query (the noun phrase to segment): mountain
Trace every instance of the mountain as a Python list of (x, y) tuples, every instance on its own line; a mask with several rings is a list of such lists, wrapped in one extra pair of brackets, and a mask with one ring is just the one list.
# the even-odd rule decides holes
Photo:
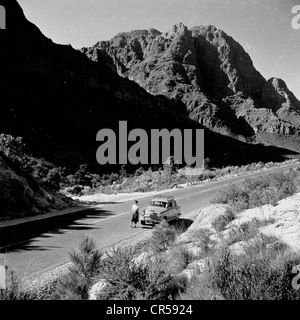
[(121, 76), (132, 80), (153, 95), (163, 95), (171, 99), (177, 99), (182, 101), (190, 118), (209, 129), (245, 142), (259, 142), (285, 148), (300, 152), (300, 103), (281, 79), (273, 78), (267, 81), (255, 68), (251, 59), (241, 45), (223, 31), (213, 26), (201, 26), (190, 29), (180, 23), (172, 27), (170, 31), (163, 33), (153, 29), (120, 33), (109, 41), (100, 41), (94, 47), (80, 49), (89, 58), (103, 65), (103, 61)]
[[(96, 141), (96, 133), (103, 128), (111, 128), (117, 132), (120, 120), (128, 120), (128, 130), (135, 128), (142, 128), (148, 131), (153, 128), (161, 129), (186, 128), (205, 128), (205, 157), (210, 158), (213, 165), (240, 164), (262, 161), (280, 161), (291, 151), (280, 148), (255, 144), (250, 144), (244, 139), (237, 140), (235, 136), (222, 134), (227, 130), (231, 130), (241, 137), (252, 137), (252, 128), (243, 117), (237, 118), (235, 112), (228, 101), (219, 104), (221, 98), (226, 98), (235, 85), (238, 90), (244, 84), (251, 95), (260, 95), (260, 85), (256, 84), (256, 77), (263, 85), (264, 81), (259, 74), (254, 72), (251, 79), (240, 84), (234, 77), (234, 70), (227, 82), (230, 86), (219, 93), (219, 98), (216, 93), (227, 73), (221, 71), (214, 76), (220, 78), (209, 94), (206, 88), (211, 86), (206, 82), (210, 75), (202, 72), (197, 64), (198, 49), (190, 44), (195, 42), (195, 36), (186, 37), (184, 33), (191, 34), (183, 26), (171, 32), (167, 41), (163, 40), (165, 36), (154, 30), (133, 34), (131, 44), (127, 44), (131, 35), (119, 36), (114, 50), (107, 42), (105, 50), (100, 43), (99, 48), (76, 50), (69, 45), (58, 45), (43, 35), (38, 28), (27, 20), (17, 0), (0, 0), (0, 4), (6, 8), (7, 18), (7, 30), (0, 30), (0, 93), (1, 97), (0, 110), (0, 133), (10, 134), (15, 137), (22, 137), (34, 156), (76, 170), (80, 164), (87, 163), (91, 171), (98, 173), (119, 169), (119, 166), (100, 166), (96, 161), (96, 151), (99, 145)], [(187, 47), (192, 49), (191, 53), (181, 51), (181, 40)], [(164, 77), (164, 73), (174, 72), (167, 81)], [(125, 55), (127, 48), (133, 48), (131, 54)], [(167, 95), (162, 89), (169, 90)], [(210, 83), (214, 83), (214, 79), (210, 78)], [(219, 125), (220, 130), (214, 130)], [(165, 57), (165, 63), (161, 63)]]

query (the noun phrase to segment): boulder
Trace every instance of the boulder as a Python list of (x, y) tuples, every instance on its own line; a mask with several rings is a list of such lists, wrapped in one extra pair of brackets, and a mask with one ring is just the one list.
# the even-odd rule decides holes
[(205, 267), (209, 265), (209, 259), (207, 258), (203, 259), (194, 261), (188, 265), (186, 269), (181, 272), (178, 276), (184, 276), (186, 277), (188, 281), (190, 281), (192, 280), (194, 276), (198, 275), (203, 272)]
[(90, 290), (89, 295), (89, 300), (97, 300), (97, 297), (102, 290), (106, 287), (108, 283), (107, 282), (105, 279), (101, 279), (95, 284), (94, 284)]
[(180, 235), (177, 239), (176, 243), (185, 243), (194, 242), (194, 238), (193, 234), (198, 230), (203, 229), (213, 230), (212, 223), (214, 219), (221, 215), (225, 214), (228, 207), (229, 206), (218, 204), (212, 204), (214, 205), (210, 205), (199, 211), (199, 213), (197, 217), (190, 227), (189, 227), (187, 231)]

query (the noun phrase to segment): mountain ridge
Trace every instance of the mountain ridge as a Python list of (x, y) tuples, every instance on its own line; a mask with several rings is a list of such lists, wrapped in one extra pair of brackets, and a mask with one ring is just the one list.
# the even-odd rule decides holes
[(297, 141), (289, 146), (291, 150), (300, 152), (300, 103), (282, 80), (277, 78), (265, 79), (255, 68), (249, 55), (238, 42), (221, 30), (211, 25), (189, 28), (180, 23), (171, 28), (168, 32), (162, 33), (158, 31), (140, 30), (118, 34), (110, 40), (98, 42), (95, 46), (79, 50), (92, 60), (107, 64), (122, 76), (134, 81), (153, 95), (162, 94), (169, 98), (180, 99), (185, 105), (191, 119), (214, 131), (237, 138), (243, 141), (267, 142), (261, 136), (266, 133), (275, 134), (277, 141), (272, 143), (281, 147), (287, 144), (280, 142), (290, 135)]

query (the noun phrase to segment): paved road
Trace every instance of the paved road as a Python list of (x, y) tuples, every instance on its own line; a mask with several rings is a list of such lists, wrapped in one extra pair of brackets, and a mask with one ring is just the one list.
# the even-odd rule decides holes
[[(139, 224), (137, 229), (128, 227), (130, 224), (132, 200), (121, 202), (104, 204), (97, 208), (83, 210), (83, 217), (64, 226), (60, 229), (50, 230), (38, 236), (18, 244), (1, 249), (0, 256), (0, 264), (5, 259), (9, 266), (15, 269), (19, 275), (23, 277), (40, 273), (62, 264), (68, 261), (68, 253), (71, 249), (75, 248), (83, 235), (88, 234), (94, 238), (99, 248), (103, 248), (116, 243), (135, 234), (145, 232), (149, 227), (144, 228)], [(236, 183), (243, 181), (247, 177), (251, 177), (263, 174), (250, 174), (246, 176), (239, 176), (223, 180), (210, 182), (206, 184), (179, 189), (163, 193), (167, 195), (174, 195), (182, 209), (182, 218), (205, 207), (220, 189), (231, 182)], [(147, 206), (152, 196), (146, 196), (138, 199), (141, 208)], [(292, 164), (284, 168), (296, 167), (300, 165), (299, 164)], [(271, 171), (277, 171), (281, 168), (277, 168)]]

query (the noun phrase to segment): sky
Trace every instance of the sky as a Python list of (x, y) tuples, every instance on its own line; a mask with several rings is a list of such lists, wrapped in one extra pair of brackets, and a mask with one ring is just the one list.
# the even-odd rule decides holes
[(18, 0), (28, 20), (36, 24), (47, 37), (60, 44), (71, 44), (75, 49), (90, 46), (101, 40), (108, 40), (120, 32), (124, 32), (133, 30), (154, 28), (162, 32), (166, 32), (175, 24), (181, 22), (189, 28), (201, 25), (213, 25), (227, 33), (242, 45), (253, 61), (255, 68), (267, 79), (274, 77), (282, 78), (289, 88), (300, 101), (300, 29), (294, 29), (291, 22), (295, 16), (292, 12), (293, 7), (300, 4), (300, 0)]

